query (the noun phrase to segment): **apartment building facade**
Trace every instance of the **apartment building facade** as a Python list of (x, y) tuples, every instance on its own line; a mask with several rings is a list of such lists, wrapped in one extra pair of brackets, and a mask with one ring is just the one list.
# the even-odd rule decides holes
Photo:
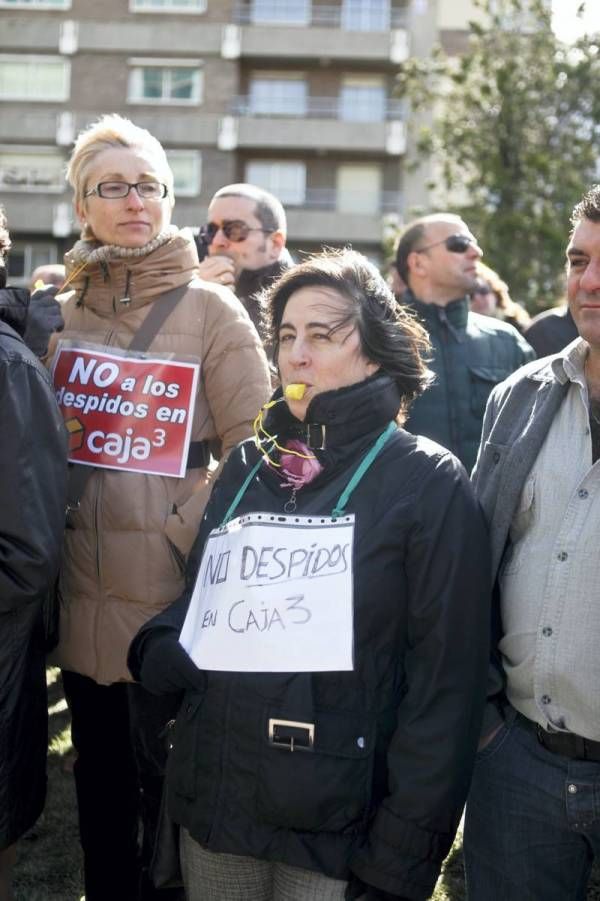
[[(12, 281), (24, 280), (38, 263), (59, 260), (79, 233), (64, 176), (65, 165), (76, 133), (104, 112), (117, 112), (148, 128), (166, 147), (176, 177), (175, 223), (196, 226), (205, 221), (207, 204), (216, 189), (232, 181), (251, 181), (273, 191), (287, 206), (290, 248), (299, 251), (349, 243), (377, 259), (386, 223), (401, 221), (407, 207), (407, 159), (411, 149), (406, 105), (392, 94), (398, 65), (410, 52), (427, 53), (436, 40), (459, 51), (471, 10), (471, 0), (173, 0), (5, 0), (0, 0), (0, 201), (6, 209), (14, 243), (10, 266)], [(426, 202), (424, 176), (410, 180), (410, 203)]]

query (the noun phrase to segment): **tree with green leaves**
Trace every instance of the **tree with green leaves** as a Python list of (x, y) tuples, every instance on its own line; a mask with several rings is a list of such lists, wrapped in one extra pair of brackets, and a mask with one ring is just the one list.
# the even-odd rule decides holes
[[(409, 58), (398, 75), (398, 90), (409, 100), (414, 112), (434, 110), (431, 126), (423, 126), (414, 138), (418, 155), (430, 157), (436, 175), (430, 186), (464, 217), (484, 247), (485, 259), (508, 283), (515, 298), (524, 301), (532, 313), (548, 307), (561, 295), (565, 248), (571, 209), (588, 187), (600, 179), (600, 35), (583, 37), (572, 45), (564, 45), (552, 31), (548, 4), (542, 0), (475, 0), (482, 14), (480, 21), (471, 23), (468, 49), (461, 57), (448, 57), (437, 47), (429, 58)], [(449, 199), (460, 197), (458, 204)]]

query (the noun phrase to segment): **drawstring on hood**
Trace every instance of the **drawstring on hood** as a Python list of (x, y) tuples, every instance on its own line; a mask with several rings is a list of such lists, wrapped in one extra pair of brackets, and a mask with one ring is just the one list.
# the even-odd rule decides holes
[(77, 300), (75, 305), (79, 308), (83, 306), (85, 296), (88, 290), (90, 280), (89, 276), (85, 276), (84, 284), (80, 294)]
[[(81, 239), (74, 246), (66, 258), (71, 279), (81, 271), (94, 264), (99, 266), (105, 283), (110, 280), (109, 262), (131, 259), (133, 261), (144, 257), (166, 244), (180, 232), (176, 226), (170, 225), (144, 246), (131, 248), (114, 245), (99, 245), (96, 241)], [(133, 273), (131, 269), (127, 267), (125, 285), (122, 297), (118, 299), (113, 296), (112, 305), (115, 313), (119, 304), (127, 306), (131, 303), (130, 289)], [(76, 307), (82, 307), (90, 282), (90, 276), (85, 274), (83, 287), (76, 303)]]
[(125, 286), (124, 295), (119, 302), (124, 305), (127, 305), (132, 301), (129, 295), (130, 291), (130, 285), (132, 274), (131, 270), (127, 268), (126, 273), (126, 281)]
[[(193, 280), (197, 273), (197, 253), (193, 241), (185, 230), (176, 230), (172, 238), (164, 235), (162, 240), (155, 239), (143, 248), (117, 248), (117, 253), (124, 250), (129, 256), (117, 256), (109, 261), (97, 258), (93, 251), (100, 249), (91, 242), (80, 241), (65, 257), (67, 271), (75, 274), (70, 288), (75, 290), (76, 305), (104, 314), (121, 315), (146, 304), (167, 291)], [(146, 250), (143, 255), (132, 256), (130, 250)]]

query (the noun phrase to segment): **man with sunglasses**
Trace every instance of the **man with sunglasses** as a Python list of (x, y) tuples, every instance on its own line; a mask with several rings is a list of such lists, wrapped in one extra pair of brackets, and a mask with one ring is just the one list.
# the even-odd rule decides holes
[(486, 402), (493, 387), (534, 356), (534, 352), (514, 328), (506, 323), (470, 312), (469, 295), (478, 283), (477, 264), (482, 255), (481, 249), (465, 223), (457, 216), (446, 212), (423, 217), (411, 223), (402, 234), (396, 251), (396, 266), (401, 277), (409, 287), (401, 299), (413, 308), (429, 332), (434, 356), (429, 364), (436, 376), (434, 384), (412, 404), (407, 426), (410, 431), (425, 435), (450, 449), (470, 471), (475, 462)]
[(286, 247), (287, 224), (283, 206), (273, 194), (253, 185), (241, 183), (225, 186), (214, 194), (208, 209), (208, 223), (201, 228), (197, 242), (201, 260), (200, 275), (206, 280), (221, 283), (232, 288), (245, 307), (260, 333), (260, 319), (257, 295), (294, 263)]

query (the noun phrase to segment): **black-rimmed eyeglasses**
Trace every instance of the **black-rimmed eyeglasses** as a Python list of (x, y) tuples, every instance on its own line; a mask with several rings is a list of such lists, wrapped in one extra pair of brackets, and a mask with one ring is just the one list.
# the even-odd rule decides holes
[(129, 183), (117, 181), (108, 181), (99, 183), (94, 187), (85, 192), (84, 197), (95, 195), (103, 199), (121, 199), (128, 196), (133, 187), (141, 200), (159, 200), (165, 198), (168, 192), (168, 188), (165, 184), (153, 181), (145, 181), (137, 183)]
[(234, 243), (240, 243), (247, 239), (250, 232), (259, 231), (269, 235), (273, 230), (257, 227), (252, 227), (240, 220), (228, 220), (219, 225), (216, 223), (210, 222), (200, 228), (199, 237), (206, 245), (210, 245), (219, 230), (222, 231), (226, 239)]
[(447, 250), (452, 253), (463, 254), (471, 247), (478, 247), (477, 241), (473, 237), (459, 233), (448, 236), (448, 237), (421, 248), (416, 248), (414, 252), (423, 253), (437, 246), (444, 244)]

